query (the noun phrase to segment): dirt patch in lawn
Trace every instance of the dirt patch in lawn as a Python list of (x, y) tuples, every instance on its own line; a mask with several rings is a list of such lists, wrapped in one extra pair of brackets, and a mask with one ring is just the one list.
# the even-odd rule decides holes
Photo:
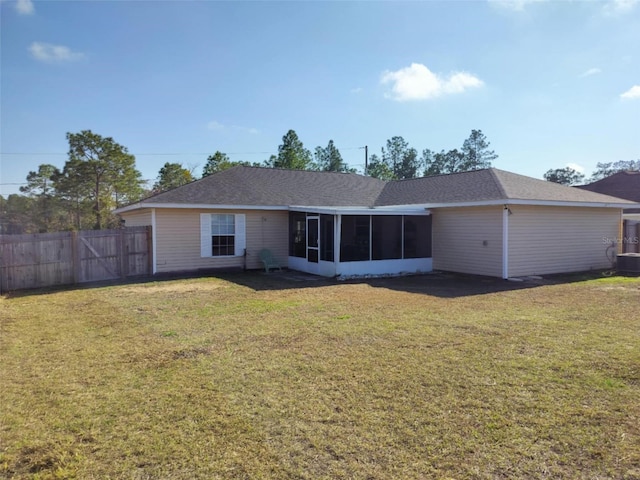
[(170, 281), (161, 283), (139, 284), (124, 286), (118, 288), (118, 294), (151, 295), (165, 293), (195, 293), (227, 288), (228, 286), (222, 283), (217, 284), (212, 282), (201, 283), (197, 283), (193, 281)]

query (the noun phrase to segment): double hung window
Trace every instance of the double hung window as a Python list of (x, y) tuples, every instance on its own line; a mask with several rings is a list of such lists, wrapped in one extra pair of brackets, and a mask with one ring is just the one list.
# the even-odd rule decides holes
[(211, 214), (211, 221), (212, 249), (212, 256), (233, 256), (235, 253), (235, 215), (231, 214)]
[(245, 214), (216, 214), (201, 214), (200, 217), (201, 230), (200, 234), (201, 240), (201, 257), (221, 257), (242, 256), (246, 247), (245, 232)]

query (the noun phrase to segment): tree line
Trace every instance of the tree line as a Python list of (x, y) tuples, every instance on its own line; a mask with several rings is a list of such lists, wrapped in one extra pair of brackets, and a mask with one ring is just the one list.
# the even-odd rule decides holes
[[(10, 194), (6, 199), (0, 196), (0, 233), (11, 234), (111, 228), (116, 228), (120, 225), (118, 217), (112, 214), (113, 209), (120, 207), (238, 165), (291, 169), (356, 173), (356, 169), (348, 166), (332, 139), (325, 147), (317, 146), (313, 152), (306, 148), (294, 130), (289, 130), (283, 137), (276, 154), (261, 162), (232, 161), (227, 154), (217, 151), (208, 157), (200, 175), (180, 162), (165, 162), (150, 189), (135, 165), (135, 157), (111, 137), (103, 137), (87, 129), (78, 133), (66, 133), (69, 145), (68, 158), (62, 169), (50, 164), (43, 164), (28, 173), (25, 186), (20, 187), (21, 194)], [(387, 140), (377, 153), (372, 154), (364, 170), (366, 175), (385, 180), (398, 180), (488, 168), (497, 157), (481, 130), (473, 130), (459, 149), (435, 151), (427, 148), (419, 152), (401, 136), (395, 136)], [(592, 179), (599, 179), (621, 170), (640, 170), (640, 160), (627, 162), (599, 163)], [(580, 183), (584, 177), (569, 168), (551, 170), (544, 175), (547, 180), (568, 184)]]
[(104, 137), (87, 130), (79, 133), (67, 133), (66, 137), (69, 145), (68, 158), (62, 170), (50, 164), (41, 164), (36, 171), (30, 171), (26, 177), (27, 183), (19, 189), (24, 195), (9, 195), (6, 200), (0, 196), (0, 232), (8, 234), (46, 232), (69, 230), (114, 228), (118, 226), (118, 219), (110, 212), (115, 208), (140, 199), (145, 193), (141, 173), (135, 168), (135, 157), (123, 146), (114, 141), (111, 137)]
[[(489, 147), (489, 143), (481, 130), (472, 130), (470, 137), (464, 141), (460, 150), (455, 149), (436, 153), (429, 149), (422, 150), (420, 157), (417, 150), (413, 148), (400, 136), (393, 136), (380, 150), (380, 154), (372, 154), (364, 174), (385, 180), (415, 178), (422, 176), (460, 172), (491, 167), (491, 161), (498, 157)], [(348, 166), (332, 139), (325, 147), (317, 146), (313, 152), (306, 148), (294, 130), (289, 130), (283, 137), (277, 153), (262, 162), (231, 161), (227, 155), (218, 151), (208, 157), (202, 173), (202, 177), (239, 165), (291, 169), (356, 173), (357, 169)], [(180, 164), (165, 164), (165, 168), (171, 165), (174, 171), (183, 173), (170, 177), (176, 180), (184, 179), (184, 175), (187, 169)], [(169, 180), (169, 176), (164, 176), (161, 171), (160, 187), (165, 184), (173, 184)]]
[(569, 186), (580, 185), (586, 183), (592, 183), (622, 171), (640, 171), (640, 159), (636, 160), (622, 160), (614, 162), (598, 162), (596, 169), (591, 176), (585, 183), (585, 175), (582, 173), (568, 166), (563, 168), (551, 169), (546, 172), (543, 176), (545, 180), (556, 183)]
[[(179, 162), (167, 162), (160, 169), (152, 187), (148, 188), (135, 164), (135, 157), (111, 137), (104, 137), (89, 130), (76, 133), (66, 133), (69, 146), (68, 158), (62, 169), (50, 164), (41, 164), (36, 171), (30, 171), (26, 178), (26, 184), (19, 189), (22, 195), (12, 194), (5, 198), (0, 195), (0, 233), (11, 234), (93, 229), (115, 228), (119, 227), (119, 219), (112, 213), (113, 209), (132, 203), (146, 197), (175, 188), (195, 180), (238, 165), (355, 173), (356, 169), (348, 166), (332, 139), (325, 147), (317, 146), (312, 152), (306, 148), (294, 130), (289, 130), (283, 137), (276, 154), (261, 162), (232, 161), (225, 153), (218, 151), (208, 157), (200, 176)], [(381, 150), (380, 155), (373, 154), (366, 174), (384, 179), (411, 178), (425, 174), (446, 173), (488, 166), (495, 155), (487, 150), (488, 144), (480, 131), (474, 131), (459, 153), (457, 150), (433, 154), (430, 150), (424, 150), (421, 156), (401, 137), (392, 137)]]

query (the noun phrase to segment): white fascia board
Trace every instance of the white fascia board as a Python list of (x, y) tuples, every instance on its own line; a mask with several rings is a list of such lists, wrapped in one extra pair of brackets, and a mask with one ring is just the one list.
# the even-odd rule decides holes
[(130, 211), (149, 208), (166, 209), (194, 209), (217, 210), (282, 210), (286, 211), (290, 209), (286, 206), (241, 205), (223, 205), (201, 204), (162, 203), (138, 203), (114, 210), (113, 213), (119, 214)]
[(396, 214), (419, 215), (430, 215), (429, 209), (438, 208), (472, 207), (479, 206), (517, 205), (554, 206), (605, 208), (618, 208), (627, 209), (640, 208), (640, 204), (591, 202), (555, 201), (512, 199), (500, 199), (496, 200), (449, 203), (434, 203), (381, 206), (371, 208), (359, 206), (345, 207), (311, 206), (295, 206), (233, 205), (190, 204), (172, 203), (139, 203), (116, 209), (112, 213), (119, 214), (131, 211), (149, 208), (168, 209), (192, 209), (215, 210), (255, 210), (300, 211), (316, 213), (364, 215), (387, 215), (391, 213)]
[(429, 208), (422, 205), (400, 205), (396, 206), (377, 206), (373, 209), (380, 214), (387, 214), (390, 212), (397, 212), (409, 214), (418, 215), (423, 214), (430, 215)]
[(499, 200), (476, 201), (468, 202), (446, 203), (428, 203), (419, 205), (425, 209), (442, 208), (471, 207), (482, 206), (524, 205), (543, 206), (585, 207), (598, 208), (621, 208), (625, 209), (634, 208), (638, 208), (637, 204), (594, 202), (555, 201), (545, 200), (504, 199)]
[(421, 206), (381, 207), (367, 208), (369, 207), (335, 207), (313, 206), (290, 206), (289, 210), (293, 211), (313, 213), (336, 215), (340, 214), (343, 215), (430, 215), (430, 211)]
[(516, 199), (512, 200), (498, 202), (498, 204), (527, 205), (552, 206), (582, 207), (607, 208), (630, 208), (624, 203), (610, 202), (597, 202), (551, 201), (547, 201), (525, 200)]

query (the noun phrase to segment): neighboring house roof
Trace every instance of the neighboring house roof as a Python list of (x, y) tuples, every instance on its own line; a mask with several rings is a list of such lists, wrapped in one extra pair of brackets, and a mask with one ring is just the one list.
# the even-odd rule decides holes
[[(576, 188), (613, 196), (629, 200), (640, 204), (640, 171), (622, 171), (587, 185), (579, 186)], [(633, 214), (635, 212), (640, 213), (640, 209), (630, 209)]]
[(355, 174), (238, 166), (230, 169), (151, 197), (129, 206), (117, 209), (116, 213), (142, 208), (153, 207), (157, 208), (219, 206), (274, 207), (306, 206), (327, 207), (384, 207), (417, 205), (427, 208), (468, 205), (486, 205), (504, 203), (551, 204), (584, 204), (602, 206), (612, 206), (633, 205), (633, 202), (557, 184), (492, 168), (461, 173), (387, 182), (373, 178)]

